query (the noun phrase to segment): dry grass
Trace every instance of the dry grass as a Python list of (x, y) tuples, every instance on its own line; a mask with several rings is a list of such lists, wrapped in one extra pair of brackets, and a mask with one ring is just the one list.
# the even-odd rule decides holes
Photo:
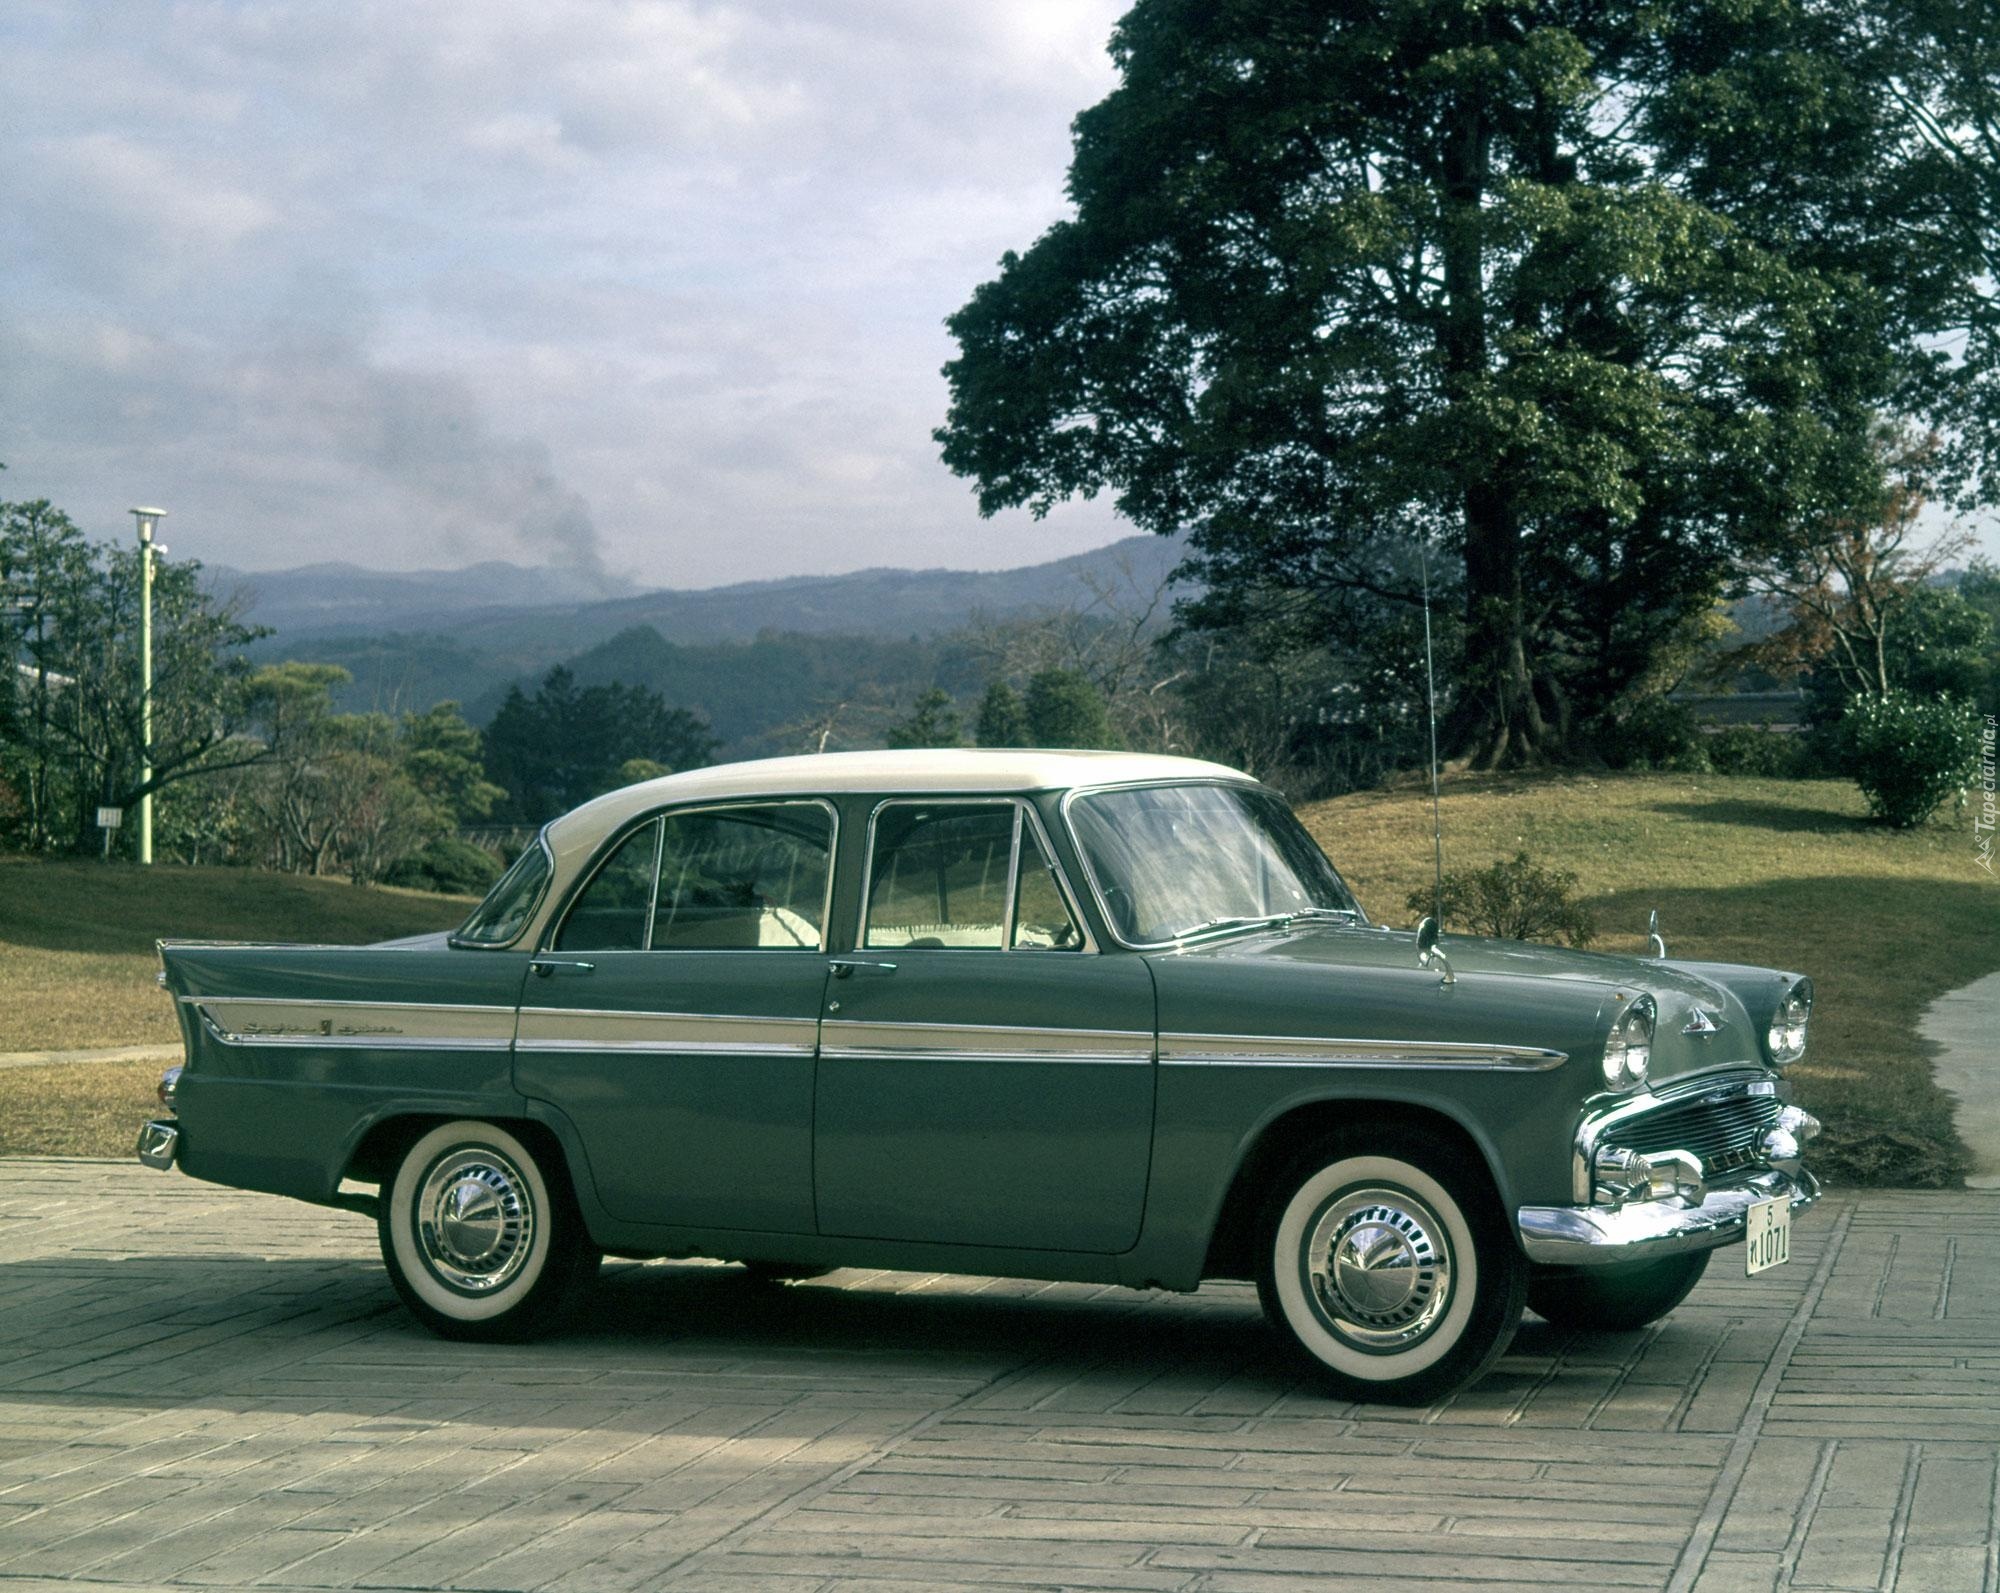
[(154, 1092), (165, 1063), (149, 1061), (58, 1064), (0, 1069), (0, 1155), (132, 1156), (140, 1125), (150, 1117), (165, 1115)]
[[(1843, 1183), (1955, 1184), (1964, 1172), (1963, 1150), (1952, 1126), (1952, 1103), (1931, 1078), (1930, 1049), (1915, 1031), (1918, 1014), (1938, 995), (2000, 968), (2000, 890), (1974, 866), (1970, 822), (1950, 815), (1917, 832), (1896, 834), (1867, 822), (1858, 792), (1850, 784), (1678, 775), (1453, 780), (1442, 801), (1446, 868), (1479, 867), (1523, 849), (1541, 863), (1573, 870), (1598, 914), (1597, 950), (1641, 951), (1648, 909), (1656, 907), (1673, 956), (1776, 966), (1810, 974), (1817, 984), (1814, 1034), (1808, 1060), (1793, 1071), (1801, 1097), (1829, 1126), (1814, 1159)], [(1411, 920), (1404, 898), (1430, 881), (1430, 818), (1428, 790), (1411, 786), (1315, 804), (1303, 816), (1374, 917), (1395, 924)]]
[(0, 1005), (0, 1052), (84, 1048), (178, 1041), (171, 1007), (155, 986), (157, 939), (167, 937), (365, 942), (447, 927), (461, 920), (471, 904), (463, 899), (237, 869), (197, 869), (0, 858), (0, 984), (9, 998)]

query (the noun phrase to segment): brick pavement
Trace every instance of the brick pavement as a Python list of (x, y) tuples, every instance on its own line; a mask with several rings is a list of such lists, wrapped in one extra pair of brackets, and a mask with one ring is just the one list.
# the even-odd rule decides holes
[(1793, 1264), (1753, 1281), (1737, 1275), (1735, 1251), (1669, 1321), (1637, 1333), (1568, 1339), (1531, 1318), (1497, 1373), (1447, 1404), (1419, 1412), (1340, 1405), (1300, 1385), (1269, 1350), (1248, 1288), (1212, 1285), (1193, 1297), (1013, 1281), (852, 1272), (788, 1289), (757, 1285), (735, 1269), (691, 1264), (610, 1265), (589, 1322), (557, 1343), (501, 1348), (446, 1344), (417, 1330), (394, 1303), (365, 1220), (104, 1162), (0, 1161), (0, 1593), (157, 1588), (715, 1589), (722, 1593), (1053, 1587), (1272, 1593), (1288, 1590), (1636, 1588), (1711, 1593), (1788, 1588), (2000, 1593), (2000, 1196), (1978, 1192), (1830, 1200), (1795, 1229)]

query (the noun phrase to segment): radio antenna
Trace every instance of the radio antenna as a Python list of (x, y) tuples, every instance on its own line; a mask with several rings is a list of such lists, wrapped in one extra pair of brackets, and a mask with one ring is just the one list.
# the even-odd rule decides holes
[(1442, 931), (1441, 816), (1440, 810), (1435, 685), (1427, 553), (1420, 538), (1418, 542), (1423, 590), (1424, 636), (1430, 752), (1429, 761), (1433, 802), (1434, 894), (1433, 915)]

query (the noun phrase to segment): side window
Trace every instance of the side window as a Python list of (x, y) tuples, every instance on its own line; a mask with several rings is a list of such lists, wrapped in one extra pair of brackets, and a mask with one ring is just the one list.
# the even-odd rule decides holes
[(864, 941), (867, 948), (1003, 948), (1004, 922), (1018, 810), (1012, 803), (927, 805), (914, 803), (886, 806), (876, 818)]
[(553, 944), (558, 950), (644, 950), (657, 866), (660, 824), (656, 819), (643, 825), (626, 838), (591, 880), (566, 916)]
[(1015, 898), (1015, 921), (1010, 944), (1016, 948), (1072, 950), (1082, 948), (1082, 936), (1054, 876), (1052, 863), (1043, 848), (1033, 825), (1023, 824)]
[(666, 816), (651, 946), (654, 950), (733, 949), (819, 949), (822, 945), (833, 823), (830, 813), (818, 804), (793, 803)]

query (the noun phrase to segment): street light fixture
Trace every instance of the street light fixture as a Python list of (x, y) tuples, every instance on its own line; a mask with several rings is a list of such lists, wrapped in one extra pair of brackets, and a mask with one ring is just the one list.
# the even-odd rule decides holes
[(142, 756), (137, 847), (139, 864), (149, 865), (153, 862), (152, 798), (149, 787), (152, 777), (153, 668), (152, 663), (152, 599), (154, 539), (158, 521), (166, 516), (166, 510), (150, 507), (136, 507), (128, 511), (136, 518), (141, 555), (141, 724)]

